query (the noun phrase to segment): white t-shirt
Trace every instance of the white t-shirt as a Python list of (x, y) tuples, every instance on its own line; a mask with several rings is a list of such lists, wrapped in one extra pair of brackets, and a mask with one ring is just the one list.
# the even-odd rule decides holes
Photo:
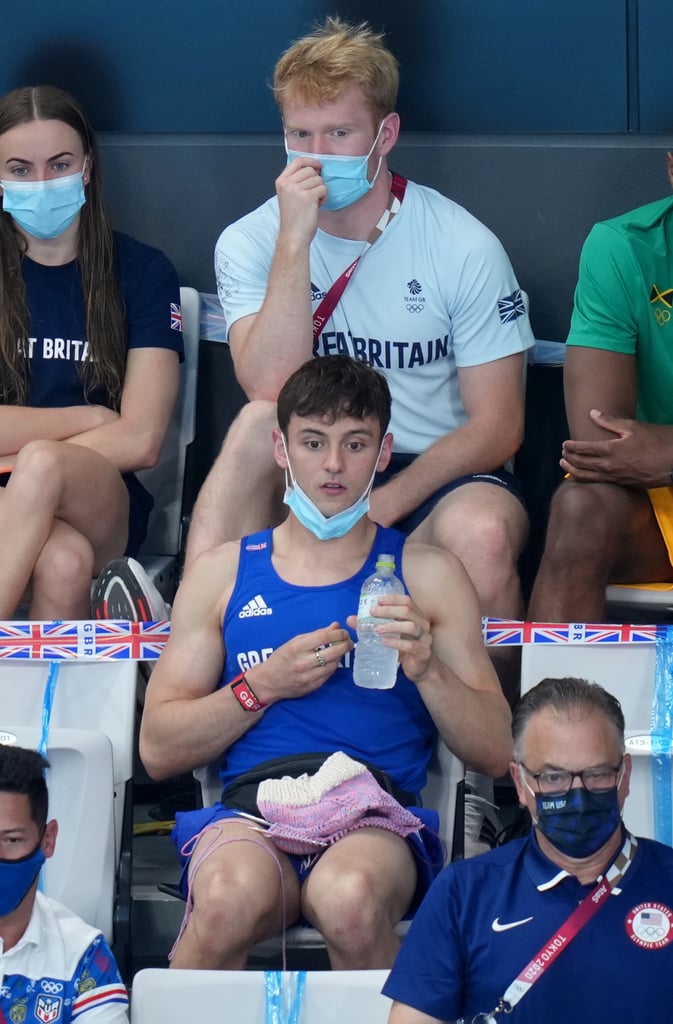
[[(401, 209), (374, 245), (335, 237), (319, 229), (310, 247), (310, 282), (313, 312), (333, 283), (359, 254), (366, 251), (314, 347), (314, 355), (346, 353), (363, 359), (386, 374), (393, 399), (391, 428), (396, 452), (419, 453), (468, 419), (460, 395), (457, 368), (479, 365), (528, 349), (534, 342), (524, 304), (509, 259), (497, 238), (466, 210), (434, 190), (409, 182)], [(259, 311), (264, 299), (279, 226), (279, 204), (275, 197), (225, 229), (216, 244), (215, 263), (218, 291), (228, 331), (237, 320)]]
[(102, 934), (57, 902), (37, 892), (29, 924), (19, 941), (5, 953), (0, 937), (0, 972), (2, 976), (0, 991), (0, 1020), (31, 1022), (35, 1020), (62, 1024), (81, 1019), (88, 1024), (128, 1024), (128, 997), (113, 956)]

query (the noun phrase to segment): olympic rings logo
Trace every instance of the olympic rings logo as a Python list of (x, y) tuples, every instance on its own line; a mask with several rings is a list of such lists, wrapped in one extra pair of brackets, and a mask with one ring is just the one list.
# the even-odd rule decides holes
[(650, 926), (642, 927), (635, 929), (640, 937), (644, 939), (654, 940), (662, 938), (668, 933), (668, 928)]
[(49, 994), (55, 994), (63, 991), (64, 985), (58, 982), (52, 981), (43, 980), (41, 983), (41, 987), (43, 991)]
[(661, 326), (671, 320), (671, 311), (668, 309), (656, 309), (654, 312), (655, 318), (658, 324)]

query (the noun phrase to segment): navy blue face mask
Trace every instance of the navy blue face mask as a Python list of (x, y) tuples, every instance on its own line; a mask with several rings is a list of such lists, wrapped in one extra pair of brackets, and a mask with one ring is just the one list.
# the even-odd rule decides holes
[(584, 859), (596, 853), (612, 836), (621, 820), (617, 785), (611, 789), (599, 792), (591, 792), (582, 787), (572, 788), (564, 796), (535, 793), (537, 819), (535, 827), (559, 850), (571, 858)]
[(4, 918), (17, 909), (37, 877), (46, 858), (40, 841), (35, 849), (27, 855), (16, 860), (0, 860), (0, 918)]

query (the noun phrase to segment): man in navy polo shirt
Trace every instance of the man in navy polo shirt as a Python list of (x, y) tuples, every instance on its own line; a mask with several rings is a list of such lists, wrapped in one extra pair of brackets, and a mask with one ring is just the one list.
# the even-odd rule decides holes
[(545, 679), (522, 699), (513, 716), (514, 760), (510, 768), (521, 804), (530, 810), (534, 824), (531, 834), (484, 855), (446, 868), (431, 888), (415, 918), (383, 992), (394, 1000), (389, 1024), (427, 1024), (459, 1018), (545, 1024), (667, 1019), (673, 997), (673, 850), (652, 840), (632, 838), (622, 823), (621, 812), (629, 790), (630, 756), (624, 753), (624, 718), (618, 701), (599, 686), (579, 679)]

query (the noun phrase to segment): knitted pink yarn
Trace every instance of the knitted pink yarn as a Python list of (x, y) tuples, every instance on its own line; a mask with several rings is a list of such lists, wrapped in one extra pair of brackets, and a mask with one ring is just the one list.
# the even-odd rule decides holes
[[(283, 791), (283, 783), (291, 780), (269, 780), (259, 785), (257, 801), (261, 815), (271, 824), (265, 834), (283, 851), (294, 854), (314, 853), (334, 843), (347, 833), (357, 828), (376, 827), (394, 832), (404, 837), (424, 827), (420, 819), (404, 808), (389, 794), (381, 788), (366, 768), (340, 752), (332, 757), (341, 759), (338, 763), (339, 770), (348, 761), (353, 767), (352, 772), (337, 771), (337, 775), (352, 774), (316, 795), (310, 785), (329, 767), (330, 758), (315, 776), (305, 776), (298, 780), (293, 780), (293, 796), (288, 800)], [(302, 798), (301, 791), (304, 780), (306, 784), (304, 802), (299, 802)]]

